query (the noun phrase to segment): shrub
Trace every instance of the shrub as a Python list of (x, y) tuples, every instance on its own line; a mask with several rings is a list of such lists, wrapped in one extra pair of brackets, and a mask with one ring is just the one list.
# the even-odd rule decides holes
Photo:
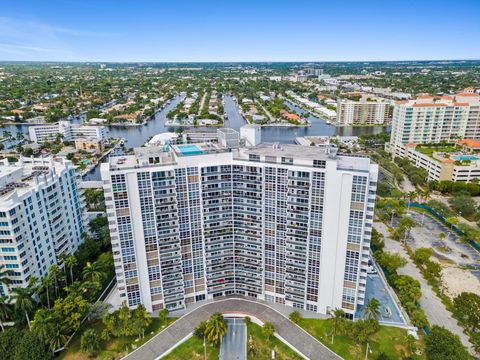
[(302, 316), (299, 311), (295, 310), (289, 314), (289, 319), (293, 322), (297, 324), (302, 320)]

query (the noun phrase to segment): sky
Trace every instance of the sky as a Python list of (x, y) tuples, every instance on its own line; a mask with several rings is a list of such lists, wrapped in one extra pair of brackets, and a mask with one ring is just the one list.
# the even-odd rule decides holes
[(480, 59), (480, 0), (328, 0), (295, 1), (249, 0), (172, 0), (168, 1), (120, 0), (29, 0), (0, 0), (0, 61), (84, 61), (107, 62), (210, 62), (261, 61), (360, 61)]

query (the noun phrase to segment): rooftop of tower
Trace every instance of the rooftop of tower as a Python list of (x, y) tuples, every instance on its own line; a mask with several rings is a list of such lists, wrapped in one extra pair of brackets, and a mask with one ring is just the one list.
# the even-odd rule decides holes
[(200, 160), (204, 163), (208, 163), (209, 156), (226, 156), (232, 160), (245, 161), (252, 161), (266, 163), (274, 163), (310, 167), (320, 167), (318, 161), (334, 161), (339, 169), (361, 171), (369, 171), (371, 162), (370, 158), (366, 156), (347, 154), (337, 154), (336, 147), (321, 147), (296, 145), (292, 144), (264, 143), (251, 147), (241, 147), (237, 149), (224, 148), (212, 143), (197, 143), (195, 144), (181, 144), (165, 146), (155, 146), (136, 148), (133, 155), (110, 158), (109, 162), (111, 170), (118, 170), (154, 166), (182, 164), (188, 164)]

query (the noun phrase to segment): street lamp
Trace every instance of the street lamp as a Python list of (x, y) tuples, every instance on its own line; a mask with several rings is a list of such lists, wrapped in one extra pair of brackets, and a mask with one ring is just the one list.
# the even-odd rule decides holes
[(204, 355), (204, 360), (206, 360), (206, 345), (205, 334), (204, 337), (203, 341)]
[(365, 360), (369, 359), (368, 358), (368, 354), (370, 353), (371, 355), (372, 351), (371, 348), (368, 342), (367, 343), (365, 356)]

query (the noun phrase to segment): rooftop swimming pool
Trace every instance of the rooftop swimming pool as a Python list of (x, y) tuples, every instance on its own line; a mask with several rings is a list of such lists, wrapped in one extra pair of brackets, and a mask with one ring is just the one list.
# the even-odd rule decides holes
[(191, 155), (196, 155), (203, 154), (203, 151), (196, 145), (178, 145), (177, 147), (180, 152), (184, 155), (186, 156)]
[(458, 156), (454, 156), (453, 159), (457, 161), (463, 161), (467, 160), (472, 161), (479, 160), (480, 158), (476, 156), (472, 155), (460, 155)]

